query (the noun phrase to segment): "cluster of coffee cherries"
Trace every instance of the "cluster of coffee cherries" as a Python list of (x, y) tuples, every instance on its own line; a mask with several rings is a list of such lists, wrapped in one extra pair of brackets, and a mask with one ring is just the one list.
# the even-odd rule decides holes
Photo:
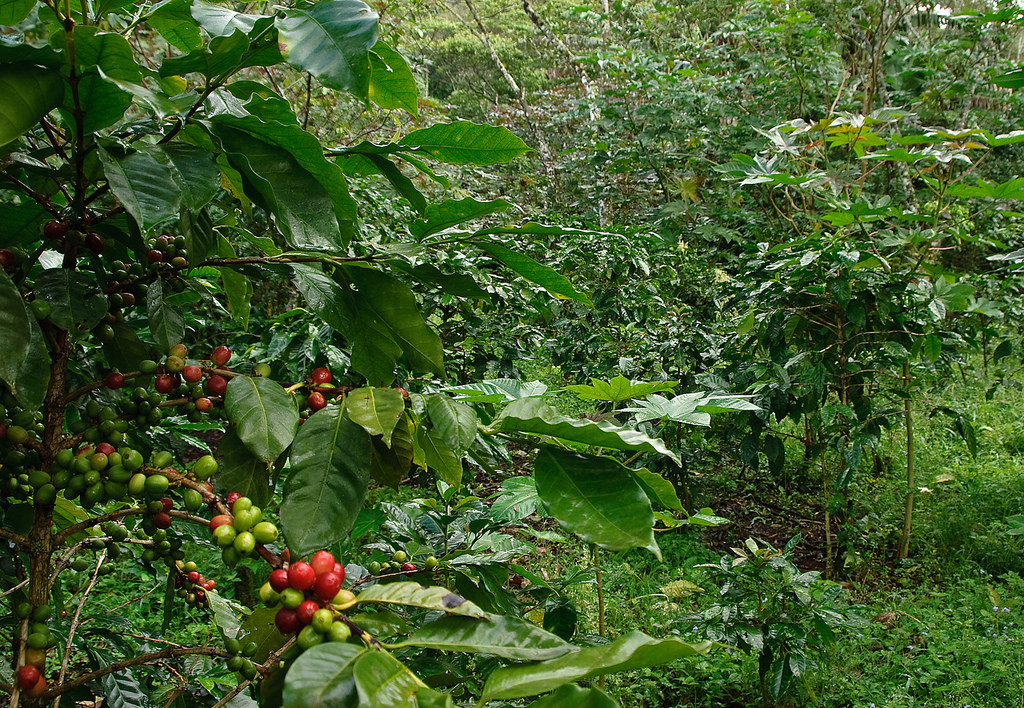
[[(421, 568), (411, 562), (406, 551), (400, 549), (393, 552), (390, 560), (380, 561), (374, 560), (368, 564), (367, 569), (371, 575), (394, 573), (402, 573), (409, 574), (418, 572)], [(435, 556), (431, 555), (422, 560), (422, 570), (433, 571), (439, 567), (439, 562)]]
[(46, 650), (58, 644), (58, 636), (51, 631), (48, 623), (52, 613), (51, 607), (45, 604), (34, 608), (30, 602), (19, 602), (15, 609), (18, 619), (30, 621), (26, 643), (25, 664), (19, 667), (17, 673), (17, 680), (19, 687), (33, 697), (43, 694), (46, 689), (46, 681), (42, 674), (45, 664)]
[[(185, 415), (193, 422), (199, 421), (204, 414), (219, 418), (222, 409), (218, 406), (227, 389), (228, 380), (222, 373), (227, 370), (223, 368), (231, 358), (232, 353), (229, 347), (219, 346), (212, 351), (209, 358), (212, 368), (188, 359), (188, 348), (181, 343), (172, 347), (162, 362), (149, 359), (141, 361), (139, 365), (139, 375), (153, 375), (153, 393), (139, 387), (134, 393), (134, 402), (140, 413), (154, 411), (169, 398), (184, 408)], [(123, 386), (126, 378), (121, 372), (113, 371), (106, 375), (104, 382), (107, 387), (116, 390)], [(157, 412), (157, 423), (162, 416)]]
[(56, 242), (56, 250), (63, 252), (75, 251), (83, 246), (98, 255), (104, 251), (105, 242), (101, 235), (95, 232), (87, 231), (82, 231), (76, 228), (72, 228), (66, 222), (54, 220), (43, 225), (43, 237), (47, 240)]
[(187, 267), (187, 261), (186, 242), (183, 236), (174, 236), (167, 234), (163, 234), (149, 241), (146, 257), (150, 270), (155, 271), (165, 269), (181, 270)]
[(208, 602), (207, 594), (216, 588), (216, 580), (208, 579), (198, 572), (197, 564), (191, 561), (187, 562), (177, 560), (174, 565), (178, 572), (175, 576), (176, 595), (185, 600), (187, 604), (197, 607), (206, 607)]
[(309, 562), (300, 561), (291, 563), (285, 568), (275, 569), (260, 590), (260, 599), (270, 607), (279, 607), (275, 617), (275, 625), (282, 634), (297, 634), (297, 645), (304, 650), (326, 641), (345, 642), (351, 637), (351, 628), (340, 618), (340, 612), (355, 604), (355, 595), (350, 591), (342, 588), (345, 576), (344, 568), (329, 551), (321, 550), (313, 554)]
[(237, 638), (227, 638), (225, 641), (225, 649), (233, 656), (227, 660), (228, 669), (239, 673), (247, 680), (251, 680), (257, 677), (258, 671), (255, 665), (251, 659), (256, 653), (258, 649), (256, 642), (250, 641), (243, 645)]
[(38, 475), (33, 476), (40, 461), (39, 454), (35, 446), (42, 432), (41, 413), (22, 410), (15, 399), (5, 392), (0, 407), (0, 494), (21, 499), (29, 498), (35, 491), (29, 479), (38, 479)]
[(215, 542), (222, 550), (222, 558), (227, 566), (234, 566), (243, 558), (250, 556), (256, 549), (257, 544), (263, 545), (272, 543), (278, 539), (279, 531), (275, 525), (262, 519), (262, 510), (254, 505), (250, 499), (237, 492), (228, 493), (227, 500), (232, 514), (217, 514), (209, 521), (209, 528)]

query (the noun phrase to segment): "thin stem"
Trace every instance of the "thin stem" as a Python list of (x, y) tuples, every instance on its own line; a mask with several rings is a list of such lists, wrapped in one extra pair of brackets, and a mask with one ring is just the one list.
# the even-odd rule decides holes
[(133, 666), (152, 663), (165, 659), (193, 655), (202, 655), (228, 658), (232, 655), (223, 649), (211, 647), (183, 647), (152, 652), (116, 661), (106, 666), (82, 675), (68, 682), (51, 689), (41, 696), (42, 701), (48, 701), (56, 697), (111, 673)]
[[(0, 528), (0, 539), (6, 540), (26, 549), (28, 546), (28, 540), (26, 537), (16, 534), (13, 532)], [(0, 597), (4, 597), (1, 594)]]
[[(95, 568), (92, 573), (89, 583), (83, 592), (70, 625), (58, 679), (57, 685), (63, 684), (66, 675), (75, 633), (80, 623), (81, 614), (89, 595), (97, 582), (101, 566), (106, 557), (106, 550), (98, 555)], [(54, 708), (58, 707), (59, 697), (54, 699)]]

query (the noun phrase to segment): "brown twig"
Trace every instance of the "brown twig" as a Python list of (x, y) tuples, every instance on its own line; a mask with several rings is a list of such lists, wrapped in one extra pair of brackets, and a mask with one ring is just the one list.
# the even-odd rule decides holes
[(106, 675), (137, 665), (154, 663), (164, 659), (193, 655), (202, 655), (228, 658), (232, 655), (223, 649), (211, 647), (183, 647), (183, 648), (163, 650), (144, 654), (119, 660), (99, 669), (86, 673), (66, 683), (49, 690), (40, 697), (44, 701), (48, 701), (73, 689), (93, 681)]
[[(58, 679), (56, 683), (59, 685), (63, 683), (66, 675), (70, 659), (72, 646), (75, 633), (79, 625), (82, 611), (90, 593), (98, 580), (100, 569), (106, 557), (106, 550), (98, 555), (95, 567), (88, 584), (83, 592), (70, 625)], [(54, 708), (58, 707), (59, 697), (54, 699)]]
[(26, 537), (16, 534), (13, 532), (0, 528), (0, 539), (8, 540), (24, 548), (28, 546), (28, 540)]

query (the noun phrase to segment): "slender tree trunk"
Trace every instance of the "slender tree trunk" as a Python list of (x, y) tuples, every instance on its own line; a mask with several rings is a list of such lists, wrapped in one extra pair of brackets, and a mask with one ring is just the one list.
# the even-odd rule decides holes
[(491, 41), (487, 31), (472, 0), (463, 0), (472, 18), (476, 28), (474, 32), (483, 44), (498, 70), (516, 97), (524, 113), (524, 116), (543, 158), (542, 163), (546, 166), (547, 159), (551, 151), (536, 125), (531, 108), (527, 100), (525, 89), (516, 81), (498, 55)]

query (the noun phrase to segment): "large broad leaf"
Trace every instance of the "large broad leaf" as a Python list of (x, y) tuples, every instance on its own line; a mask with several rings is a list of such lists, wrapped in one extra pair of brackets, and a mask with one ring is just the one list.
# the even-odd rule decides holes
[(548, 266), (539, 263), (530, 257), (512, 250), (495, 242), (476, 242), (478, 246), (492, 257), (500, 262), (524, 278), (539, 285), (553, 295), (559, 298), (574, 300), (593, 307), (590, 297), (576, 289), (567, 278)]
[(415, 449), (408, 415), (402, 415), (392, 432), (390, 446), (385, 444), (380, 438), (372, 438), (373, 451), (371, 461), (371, 476), (374, 481), (397, 489), (403, 479), (408, 475), (413, 462)]
[(654, 516), (650, 501), (629, 470), (613, 459), (573, 453), (546, 445), (536, 456), (534, 471), (538, 494), (554, 518), (564, 527), (586, 541), (611, 550), (623, 550), (636, 547), (647, 548), (660, 558), (660, 553), (653, 532)]
[(240, 116), (236, 101), (222, 93), (215, 94), (211, 101), (221, 99), (224, 103), (211, 118), (212, 125), (231, 127), (256, 139), (287, 151), (301, 167), (313, 176), (330, 197), (334, 206), (335, 215), (340, 222), (356, 220), (357, 207), (349, 194), (345, 175), (339, 166), (324, 157), (322, 146), (315, 136), (302, 129), (297, 118), (288, 105), (275, 95), (267, 96), (257, 92), (247, 94), (243, 89), (235, 89), (246, 102)]
[(189, 264), (194, 267), (203, 261), (215, 248), (217, 241), (217, 236), (213, 229), (213, 222), (206, 209), (201, 209), (195, 213), (184, 207), (179, 215), (179, 226), (185, 239)]
[(371, 72), (368, 93), (369, 99), (383, 109), (404, 109), (414, 116), (418, 111), (418, 94), (416, 80), (403, 56), (383, 42), (377, 42), (370, 53)]
[(574, 708), (619, 708), (619, 704), (602, 691), (596, 688), (582, 688), (573, 684), (565, 684), (553, 693), (530, 704), (527, 708), (562, 708), (570, 706)]
[(405, 400), (400, 392), (391, 388), (364, 387), (350, 392), (345, 397), (346, 412), (349, 419), (363, 427), (369, 434), (382, 437), (385, 444), (390, 445), (392, 433), (405, 412)]
[(499, 431), (522, 432), (556, 437), (566, 440), (606, 448), (650, 452), (666, 456), (679, 464), (679, 457), (660, 441), (636, 430), (615, 425), (608, 421), (595, 422), (585, 419), (576, 419), (561, 415), (551, 406), (536, 398), (524, 398), (509, 404), (491, 427)]
[(684, 508), (672, 483), (662, 476), (645, 468), (633, 471), (633, 475), (649, 499), (659, 503), (666, 508), (678, 511), (684, 511)]
[(527, 397), (535, 397), (543, 395), (548, 389), (547, 385), (538, 381), (525, 382), (512, 379), (492, 379), (458, 386), (452, 386), (441, 389), (456, 394), (459, 399), (477, 403), (509, 403)]
[(484, 653), (520, 661), (534, 661), (551, 659), (565, 654), (576, 649), (559, 637), (529, 622), (500, 615), (494, 615), (482, 619), (458, 616), (447, 616), (425, 625), (406, 640), (394, 645), (393, 648), (415, 646), (450, 651)]
[(291, 471), (286, 483), (280, 513), (283, 529), (292, 551), (299, 556), (330, 546), (344, 538), (351, 530), (362, 506), (368, 483), (371, 448), (370, 437), (360, 426), (348, 420), (340, 406), (329, 406), (308, 418), (295, 437), (290, 455)]
[(4, 97), (0, 104), (0, 146), (7, 144), (28, 130), (37, 123), (48, 113), (60, 104), (65, 95), (65, 85), (59, 72), (33, 66), (13, 65), (4, 65), (3, 71), (0, 75), (0, 94)]
[(264, 16), (239, 13), (227, 7), (204, 2), (200, 0), (192, 0), (190, 12), (192, 18), (205, 30), (213, 36), (228, 36), (239, 30), (246, 34), (253, 30), (258, 20), (263, 19)]
[(26, 18), (36, 4), (35, 0), (0, 0), (0, 26), (12, 26), (20, 22)]
[(483, 618), (488, 615), (477, 605), (443, 587), (425, 587), (415, 582), (395, 582), (374, 585), (360, 592), (357, 597), (358, 603), (391, 604), (405, 605), (443, 612), (450, 614), (478, 618)]
[(215, 132), (232, 164), (247, 180), (246, 195), (261, 202), (265, 208), (273, 213), (278, 227), (294, 248), (321, 250), (332, 252), (339, 250), (344, 242), (331, 197), (314, 175), (302, 167), (290, 151), (255, 138), (249, 134), (228, 126), (216, 125)]
[(499, 488), (500, 492), (495, 496), (490, 509), (491, 517), (497, 521), (512, 522), (525, 518), (539, 509), (542, 503), (538, 494), (535, 480), (528, 476), (509, 478), (502, 482)]
[(365, 652), (353, 661), (353, 672), (360, 699), (360, 705), (375, 708), (417, 708), (422, 706), (455, 708), (451, 698), (438, 693), (429, 688), (402, 663), (386, 652)]
[(29, 323), (31, 332), (29, 349), (21, 366), (16, 380), (11, 387), (23, 409), (30, 410), (37, 410), (42, 407), (49, 384), (51, 373), (51, 359), (43, 333), (38, 323), (34, 317), (29, 317)]
[(172, 0), (161, 3), (146, 16), (146, 23), (155, 30), (170, 44), (183, 53), (188, 53), (203, 46), (204, 42), (199, 26), (190, 13), (190, 0)]
[(156, 280), (150, 285), (147, 296), (147, 308), (151, 333), (158, 348), (165, 351), (182, 342), (185, 330), (184, 315), (180, 307), (169, 302), (162, 281)]
[(710, 426), (711, 417), (709, 413), (698, 410), (698, 406), (706, 399), (705, 394), (697, 392), (688, 394), (681, 394), (671, 399), (655, 394), (650, 395), (646, 400), (637, 401), (634, 407), (620, 409), (624, 412), (635, 412), (637, 422), (658, 419), (664, 419), (692, 425)]
[(417, 220), (410, 225), (410, 230), (417, 238), (422, 238), (462, 223), (498, 212), (507, 210), (511, 205), (505, 199), (499, 199), (488, 201), (481, 201), (471, 198), (466, 198), (458, 201), (448, 200), (439, 204), (427, 206), (423, 220)]
[(177, 215), (181, 201), (181, 191), (168, 166), (145, 152), (135, 152), (123, 157), (117, 157), (102, 149), (98, 149), (97, 153), (112, 192), (143, 230), (147, 231)]
[(263, 507), (270, 501), (273, 490), (270, 481), (269, 465), (252, 453), (233, 431), (228, 429), (218, 444), (217, 453), (219, 460), (219, 467), (214, 480), (219, 491), (226, 493), (237, 492), (251, 499), (255, 505)]
[(213, 617), (214, 622), (221, 631), (225, 637), (234, 638), (239, 634), (244, 619), (250, 614), (250, 610), (234, 600), (222, 596), (218, 593), (209, 593), (209, 604)]
[(52, 219), (52, 215), (36, 202), (31, 201), (18, 204), (7, 202), (0, 202), (0, 242), (8, 245), (19, 245), (33, 242), (38, 238), (42, 225)]
[(294, 66), (309, 72), (325, 85), (335, 89), (349, 91), (360, 97), (366, 97), (370, 80), (371, 68), (369, 50), (376, 44), (378, 16), (369, 6), (358, 0), (323, 0), (308, 8), (285, 10), (284, 16), (276, 19), (281, 50), (286, 60)]
[(283, 708), (355, 708), (358, 704), (358, 697), (352, 671), (352, 660), (364, 653), (365, 649), (356, 645), (332, 642), (312, 647), (301, 654), (290, 667), (286, 676), (283, 694)]
[(475, 412), (472, 408), (465, 404), (457, 402), (445, 394), (431, 394), (426, 397), (426, 408), (435, 432), (445, 444), (456, 456), (461, 457), (471, 445), (476, 437), (478, 420)]
[(283, 390), (280, 384), (273, 380), (257, 377), (236, 376), (229, 382), (225, 397), (225, 412), (239, 438), (253, 454), (268, 463), (274, 462), (291, 443), (296, 433), (299, 417), (293, 396)]
[(351, 331), (352, 325), (349, 311), (344, 302), (345, 291), (331, 278), (318, 268), (307, 264), (293, 264), (293, 282), (296, 288), (303, 296), (310, 311), (329, 325), (336, 331), (344, 335)]
[(616, 403), (633, 398), (640, 398), (654, 393), (673, 389), (679, 383), (675, 381), (653, 382), (634, 382), (620, 375), (606, 382), (592, 377), (590, 385), (570, 385), (565, 388), (576, 393), (582, 400), (600, 400)]
[(6, 272), (0, 269), (0, 330), (3, 334), (0, 338), (0, 377), (9, 384), (16, 387), (20, 369), (28, 354), (32, 341), (31, 317), (17, 288)]
[(550, 691), (566, 683), (604, 675), (664, 664), (685, 657), (704, 653), (711, 647), (710, 643), (693, 645), (678, 639), (657, 640), (638, 631), (633, 631), (606, 645), (586, 648), (547, 662), (499, 668), (490, 675), (484, 687), (482, 701), (519, 698)]
[(444, 377), (443, 347), (440, 338), (435, 331), (428, 326), (420, 313), (415, 296), (407, 286), (389, 275), (373, 268), (348, 267), (345, 272), (358, 289), (358, 302), (360, 307), (369, 310), (372, 315), (386, 325), (390, 334), (406, 356), (414, 370), (431, 372)]
[(44, 270), (36, 280), (35, 286), (36, 294), (51, 305), (50, 321), (57, 326), (70, 332), (75, 336), (96, 326), (106, 314), (109, 308), (109, 301), (92, 277), (85, 273), (58, 268)]
[[(450, 486), (457, 486), (461, 484), (463, 469), (461, 457), (448, 447), (435, 430), (428, 430), (421, 426), (416, 429), (416, 444), (422, 454), (422, 462), (428, 467), (436, 470), (441, 479)], [(421, 457), (414, 454), (414, 459), (418, 461)]]
[(517, 136), (505, 128), (495, 126), (481, 125), (466, 121), (459, 121), (449, 124), (440, 124), (411, 132), (398, 141), (397, 148), (414, 148), (416, 152), (425, 153), (440, 161), (460, 165), (486, 165), (508, 162), (531, 149)]
[[(74, 37), (75, 58), (80, 74), (90, 69), (98, 67), (110, 78), (126, 82), (141, 83), (141, 74), (132, 47), (122, 35), (111, 32), (103, 32), (94, 26), (84, 25), (75, 28)], [(51, 39), (63, 44), (65, 40), (59, 36)]]
[[(185, 143), (175, 142), (164, 146), (163, 152), (171, 168), (171, 175), (178, 187), (181, 197), (182, 206), (194, 212), (204, 208), (220, 191), (220, 171), (213, 156), (209, 151)], [(190, 262), (194, 262), (190, 246), (189, 250)]]

